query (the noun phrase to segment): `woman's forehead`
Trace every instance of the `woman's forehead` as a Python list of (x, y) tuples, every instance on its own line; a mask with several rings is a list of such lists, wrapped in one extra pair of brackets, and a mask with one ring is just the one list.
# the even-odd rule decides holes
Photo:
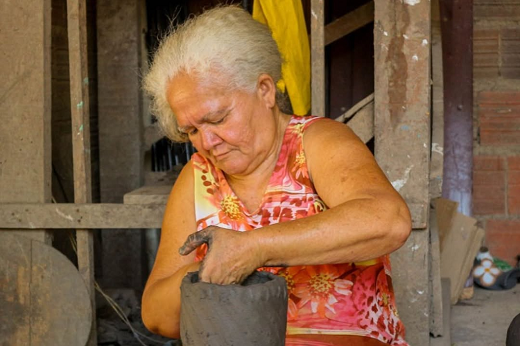
[(167, 87), (167, 93), (170, 103), (173, 101), (178, 101), (187, 98), (206, 96), (219, 97), (229, 93), (227, 83), (221, 78), (214, 74), (207, 74), (202, 76), (198, 74), (190, 74), (182, 73), (171, 79)]

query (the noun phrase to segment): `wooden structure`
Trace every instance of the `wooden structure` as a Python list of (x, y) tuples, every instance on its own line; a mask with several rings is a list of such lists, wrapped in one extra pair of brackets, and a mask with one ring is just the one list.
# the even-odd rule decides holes
[[(365, 142), (370, 138), (370, 130), (372, 123), (376, 158), (388, 178), (405, 199), (411, 210), (414, 230), (406, 244), (392, 256), (394, 285), (400, 314), (407, 329), (407, 341), (413, 345), (427, 345), (429, 341), (430, 280), (429, 275), (429, 235), (428, 226), (429, 192), (430, 132), (430, 51), (430, 2), (375, 0), (374, 25), (375, 79), (374, 112), (359, 112), (364, 120), (351, 123), (354, 131), (363, 135)], [(320, 75), (324, 59), (323, 43), (331, 40), (324, 40), (324, 19), (321, 0), (313, 0), (311, 7), (312, 49), (312, 106), (314, 114), (325, 109), (324, 78)], [(358, 18), (362, 18), (362, 13), (370, 14), (370, 10), (358, 9)], [(367, 21), (359, 19), (358, 23), (363, 26)], [(351, 115), (344, 114), (341, 120)], [(327, 25), (330, 29), (335, 23)], [(341, 19), (336, 22), (346, 22)]]
[[(405, 246), (392, 256), (395, 288), (397, 292), (399, 311), (407, 328), (407, 338), (411, 345), (427, 345), (429, 341), (429, 242), (428, 221), (429, 199), (430, 109), (430, 2), (376, 0), (326, 26), (324, 26), (324, 0), (311, 0), (312, 104), (312, 114), (325, 115), (325, 46), (341, 37), (372, 21), (374, 22), (375, 74), (375, 94), (364, 101), (359, 110), (347, 112), (341, 117), (366, 141), (374, 137), (376, 158), (393, 185), (403, 196), (411, 209), (414, 231)], [(89, 188), (88, 93), (86, 86), (88, 79), (85, 75), (86, 58), (84, 24), (84, 0), (77, 2), (69, 2), (69, 33), (71, 69), (71, 105), (73, 120), (76, 204), (50, 204), (50, 196), (48, 192), (41, 197), (20, 199), (9, 185), (14, 179), (7, 180), (0, 170), (0, 229), (55, 229), (78, 228), (78, 256), (81, 273), (92, 298), (93, 284), (92, 236), (88, 229), (147, 229), (160, 227), (164, 207), (170, 186), (151, 187), (147, 186), (125, 195), (125, 204), (115, 203), (90, 204)], [(138, 143), (152, 141), (157, 138), (152, 127), (137, 133)], [(22, 145), (11, 134), (1, 137), (3, 147)], [(50, 184), (41, 180), (49, 174), (49, 167), (44, 165), (35, 173), (42, 185)], [(40, 103), (44, 120), (48, 115), (48, 94)], [(40, 84), (44, 85), (50, 77), (43, 66), (38, 70), (41, 74)], [(42, 2), (42, 14), (50, 10), (49, 0)], [(17, 124), (8, 122), (7, 132), (17, 128)], [(113, 47), (107, 37), (102, 37), (107, 48)], [(99, 92), (110, 98), (110, 92), (100, 87)], [(140, 67), (140, 58), (137, 52), (135, 67)], [(102, 51), (99, 56), (109, 57), (110, 51)], [(92, 331), (90, 342), (94, 342), (96, 333)], [(48, 19), (43, 18), (42, 25), (49, 25)], [(42, 155), (48, 155), (51, 150), (43, 150)], [(18, 162), (14, 167), (22, 167), (23, 162)], [(40, 119), (34, 119), (40, 124), (46, 123)], [(107, 63), (107, 74), (112, 73)], [(48, 129), (43, 129), (41, 133), (48, 134)], [(142, 181), (143, 177), (137, 176), (136, 181)], [(137, 0), (135, 9), (140, 6)]]

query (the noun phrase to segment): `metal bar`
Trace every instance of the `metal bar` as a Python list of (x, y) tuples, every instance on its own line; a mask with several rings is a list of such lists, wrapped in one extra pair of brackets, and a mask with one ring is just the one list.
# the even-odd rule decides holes
[(472, 203), (473, 139), (473, 6), (473, 0), (439, 0), (440, 7), (443, 65), (444, 115), (444, 153), (442, 197), (459, 202), (459, 211), (469, 217), (472, 213), (471, 207)]

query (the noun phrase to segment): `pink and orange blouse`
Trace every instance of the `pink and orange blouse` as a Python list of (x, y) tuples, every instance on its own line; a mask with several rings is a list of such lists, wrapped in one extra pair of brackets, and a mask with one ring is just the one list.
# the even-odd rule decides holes
[[(285, 278), (289, 291), (287, 336), (306, 334), (352, 335), (374, 338), (386, 344), (403, 346), (408, 345), (404, 339), (404, 328), (396, 309), (388, 256), (383, 256), (376, 259), (360, 263), (351, 263), (328, 265), (299, 266), (284, 268), (262, 268)], [(278, 160), (259, 209), (251, 212), (240, 201), (227, 183), (224, 173), (215, 167), (199, 153), (192, 157), (195, 181), (195, 208), (198, 232), (208, 226), (213, 225), (238, 231), (248, 231), (270, 225), (307, 217), (323, 211), (328, 208), (318, 195), (309, 176), (303, 144), (303, 136), (307, 127), (315, 121), (332, 121), (310, 116), (305, 117), (293, 116), (285, 131), (284, 138)], [(197, 260), (202, 260), (206, 252), (206, 247), (202, 246), (197, 251)]]

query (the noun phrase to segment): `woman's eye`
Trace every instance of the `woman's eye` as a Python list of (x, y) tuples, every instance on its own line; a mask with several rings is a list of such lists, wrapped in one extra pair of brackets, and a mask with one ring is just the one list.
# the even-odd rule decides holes
[(197, 129), (193, 129), (189, 131), (188, 130), (188, 135), (191, 136), (195, 135), (195, 133), (196, 135), (198, 131)]
[(226, 117), (225, 115), (224, 117), (223, 117), (220, 119), (212, 122), (212, 124), (217, 125), (223, 123)]

